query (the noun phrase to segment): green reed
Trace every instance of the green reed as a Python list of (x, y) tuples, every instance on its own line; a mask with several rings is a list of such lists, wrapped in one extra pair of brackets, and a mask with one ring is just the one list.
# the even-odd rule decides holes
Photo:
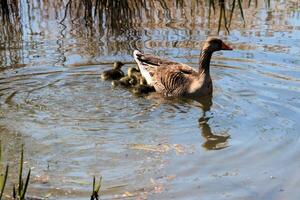
[[(65, 1), (60, 0), (60, 3), (56, 4), (61, 6), (60, 10), (65, 9), (62, 17), (59, 22), (64, 25), (65, 18), (69, 17), (72, 21), (76, 19), (82, 20), (84, 25), (91, 30), (98, 28), (101, 34), (105, 29), (108, 30), (111, 35), (120, 35), (126, 31), (135, 29), (135, 22), (144, 20), (142, 15), (145, 12), (149, 14), (148, 11), (154, 8), (150, 7), (150, 6), (155, 4), (160, 6), (164, 11), (165, 16), (169, 18), (174, 10), (170, 9), (168, 5), (170, 5), (170, 1), (164, 0), (148, 0), (150, 1), (142, 0), (68, 0), (64, 6), (63, 2)], [(214, 15), (218, 15), (218, 33), (220, 30), (223, 25), (228, 33), (236, 9), (239, 9), (241, 20), (245, 23), (245, 18), (243, 8), (243, 0), (194, 0), (198, 6), (204, 4), (208, 5), (208, 18), (210, 18), (213, 10)], [(25, 2), (18, 0), (0, 0), (0, 22), (4, 21), (3, 25), (0, 24), (0, 33), (11, 33), (10, 29), (14, 27), (22, 27), (21, 18), (26, 17), (30, 17), (30, 13), (19, 13), (19, 7), (29, 6), (34, 2), (31, 0)], [(186, 7), (186, 3), (190, 0), (177, 0), (173, 2), (177, 9), (182, 9)], [(253, 1), (254, 1), (256, 6), (258, 1), (256, 0), (247, 0), (248, 6), (249, 8)], [(269, 7), (271, 0), (264, 0), (266, 7)], [(216, 9), (219, 9), (219, 13), (215, 13)], [(146, 16), (151, 18), (155, 16), (153, 16)]]
[(4, 174), (1, 174), (0, 181), (0, 200), (1, 200), (3, 195), (7, 179), (9, 167), (7, 164), (6, 167)]
[(19, 166), (18, 177), (18, 184), (17, 191), (15, 185), (13, 187), (13, 197), (14, 199), (23, 200), (25, 199), (25, 194), (26, 194), (29, 183), (31, 171), (32, 170), (30, 169), (29, 169), (24, 183), (23, 177), (23, 173), (24, 153), (24, 145), (22, 145), (20, 160)]
[[(116, 0), (112, 1), (104, 0), (81, 0), (84, 12), (84, 18), (87, 25), (92, 24), (97, 20), (100, 27), (104, 23), (112, 33), (120, 34), (124, 30), (126, 30), (132, 26), (134, 19), (142, 20), (141, 13), (141, 9), (148, 10), (152, 9), (144, 1), (130, 0)], [(220, 30), (223, 24), (227, 32), (229, 32), (229, 28), (236, 8), (239, 9), (242, 20), (245, 25), (245, 20), (244, 13), (242, 5), (242, 0), (206, 0), (208, 3), (208, 16), (210, 20), (211, 14), (211, 10), (213, 10), (215, 15), (215, 10), (219, 8), (218, 33)], [(170, 16), (170, 11), (167, 5), (167, 0), (157, 0), (166, 13), (166, 16)], [(181, 9), (185, 6), (185, 0), (175, 0), (176, 8)], [(199, 5), (200, 0), (196, 0), (197, 5)], [(67, 3), (66, 10), (68, 5), (71, 1), (71, 0)], [(227, 11), (226, 7), (230, 7), (231, 8)], [(93, 17), (91, 13), (95, 13)], [(63, 19), (63, 21), (66, 17), (66, 14)], [(248, 1), (251, 3), (251, 0)], [(271, 0), (264, 0), (269, 1)]]
[[(209, 15), (208, 15), (210, 19), (211, 15), (211, 10), (213, 10), (215, 14), (216, 6), (214, 5), (218, 5), (219, 10), (218, 29), (218, 33), (220, 32), (222, 24), (222, 22), (227, 32), (229, 33), (229, 27), (230, 27), (233, 15), (236, 8), (236, 3), (238, 7), (240, 12), (241, 17), (245, 25), (245, 19), (242, 4), (242, 0), (235, 0), (229, 1), (221, 0), (217, 0), (218, 4), (215, 3), (216, 0), (208, 0), (208, 4), (209, 10), (208, 9)], [(229, 11), (229, 20), (227, 19), (228, 17), (226, 6), (226, 4), (229, 4), (231, 7)]]
[(92, 191), (91, 200), (98, 200), (99, 198), (99, 192), (101, 187), (102, 179), (102, 175), (100, 178), (98, 184), (96, 184), (96, 179), (94, 175), (93, 180), (93, 186), (92, 190), (93, 189)]
[[(7, 179), (9, 167), (7, 163), (6, 168), (4, 174), (1, 173), (0, 180), (0, 200), (1, 200), (3, 195)], [(2, 171), (2, 151), (1, 140), (0, 143), (0, 168)]]

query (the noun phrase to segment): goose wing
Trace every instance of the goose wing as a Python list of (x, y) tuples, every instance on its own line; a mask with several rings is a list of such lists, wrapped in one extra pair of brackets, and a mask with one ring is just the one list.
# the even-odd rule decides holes
[(167, 96), (176, 96), (180, 95), (187, 90), (191, 82), (193, 77), (197, 75), (197, 72), (191, 67), (187, 65), (181, 63), (175, 62), (168, 60), (159, 58), (149, 54), (144, 54), (136, 50), (134, 52), (134, 57), (139, 67), (143, 77), (145, 78), (148, 84), (154, 86), (157, 92), (162, 93)]

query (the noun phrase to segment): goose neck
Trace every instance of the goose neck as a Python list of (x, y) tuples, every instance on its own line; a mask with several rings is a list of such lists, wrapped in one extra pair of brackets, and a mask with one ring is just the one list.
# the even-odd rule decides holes
[(205, 73), (209, 73), (209, 71), (210, 61), (212, 56), (212, 52), (206, 49), (203, 49), (200, 55), (199, 71), (200, 74)]

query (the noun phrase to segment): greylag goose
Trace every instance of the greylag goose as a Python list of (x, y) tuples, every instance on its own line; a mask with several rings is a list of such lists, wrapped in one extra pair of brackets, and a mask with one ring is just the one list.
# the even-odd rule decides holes
[(123, 63), (118, 61), (114, 63), (113, 69), (105, 71), (101, 73), (101, 78), (104, 80), (118, 80), (123, 77), (124, 77), (124, 73), (121, 69), (121, 68), (124, 64)]
[(221, 40), (217, 38), (209, 37), (205, 42), (202, 49), (200, 56), (199, 70), (197, 71), (191, 67), (185, 64), (172, 61), (153, 56), (149, 54), (145, 54), (137, 50), (133, 52), (134, 58), (138, 65), (142, 75), (146, 80), (148, 85), (153, 86), (157, 92), (162, 94), (166, 96), (183, 97), (195, 97), (195, 98), (212, 94), (212, 81), (210, 75), (209, 69), (211, 57), (213, 52), (221, 50), (232, 50), (232, 48), (227, 45)]

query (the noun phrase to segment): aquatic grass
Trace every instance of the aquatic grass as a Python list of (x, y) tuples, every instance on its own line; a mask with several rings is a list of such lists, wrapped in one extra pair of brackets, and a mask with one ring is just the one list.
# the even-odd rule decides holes
[(230, 13), (229, 23), (229, 27), (230, 27), (233, 14), (235, 7), (235, 1), (237, 0), (233, 0), (232, 7)]
[[(218, 0), (219, 15), (218, 22), (218, 28), (217, 32), (219, 33), (221, 29), (222, 24), (224, 24), (224, 26), (227, 32), (229, 33), (229, 29), (233, 16), (236, 7), (236, 3), (237, 3), (239, 8), (242, 19), (245, 25), (245, 21), (242, 4), (241, 0), (232, 0), (231, 4), (231, 8), (229, 11), (229, 20), (227, 19), (226, 6), (229, 1), (222, 0)], [(208, 0), (208, 17), (210, 21), (211, 14), (211, 10), (213, 10), (215, 14), (216, 5), (215, 7), (215, 0)]]
[[(232, 7), (230, 11), (230, 17), (228, 27), (230, 27), (231, 22), (232, 18), (235, 8), (236, 0), (233, 0), (232, 5)], [(238, 4), (238, 5), (242, 19), (244, 23), (245, 26), (245, 20), (244, 16), (243, 9), (242, 5), (241, 0), (237, 0)], [(249, 0), (250, 3), (251, 0)]]
[(183, 7), (184, 5), (184, 1), (182, 0), (176, 0), (176, 7), (178, 8), (179, 7)]
[(63, 24), (63, 23), (65, 20), (67, 16), (67, 14), (68, 8), (69, 8), (72, 1), (73, 0), (69, 0), (65, 7), (65, 11), (63, 19), (58, 23), (62, 24)]
[[(0, 50), (0, 70), (4, 69), (8, 66), (15, 66), (22, 62), (21, 59), (21, 51), (17, 50), (22, 40), (22, 20), (20, 16), (19, 8), (19, 4), (20, 0), (0, 0), (0, 41), (1, 45)], [(14, 42), (18, 40), (18, 43)]]
[(224, 0), (219, 0), (219, 5), (220, 9), (219, 18), (218, 28), (218, 32), (219, 34), (222, 23), (222, 19), (223, 19), (225, 28), (228, 33), (229, 33), (229, 30), (227, 26), (227, 19), (226, 15), (225, 2)]
[(14, 184), (13, 187), (13, 197), (14, 199), (23, 200), (25, 199), (25, 197), (29, 183), (31, 171), (31, 169), (29, 169), (25, 182), (25, 185), (24, 183), (23, 176), (23, 172), (24, 148), (24, 144), (22, 144), (21, 154), (20, 159), (18, 175), (18, 189), (16, 192), (16, 188)]
[(5, 174), (1, 174), (0, 181), (0, 200), (1, 200), (3, 195), (7, 179), (8, 175), (9, 166), (7, 165), (6, 164), (6, 169), (4, 173)]
[(98, 200), (99, 198), (99, 193), (101, 186), (102, 181), (102, 177), (101, 175), (98, 183), (96, 186), (96, 179), (94, 175), (93, 180), (93, 188), (91, 198), (91, 200)]
[(20, 26), (19, 7), (19, 0), (1, 0), (0, 3), (0, 20), (2, 23), (0, 26), (0, 28), (1, 32), (6, 33), (11, 33), (13, 30), (13, 33), (17, 31), (20, 31)]
[[(0, 200), (1, 200), (3, 195), (6, 183), (7, 180), (9, 167), (7, 163), (6, 168), (4, 174), (1, 173), (0, 180)], [(2, 149), (1, 140), (0, 143), (0, 167), (2, 167)]]
[[(98, 24), (99, 31), (103, 32), (104, 26), (110, 35), (121, 35), (126, 31), (134, 29), (134, 25), (137, 20), (141, 21), (143, 18), (142, 13), (144, 9), (147, 14), (150, 9), (149, 5), (154, 5), (153, 0), (148, 5), (145, 1), (131, 0), (116, 0), (112, 1), (106, 0), (85, 0), (75, 1), (69, 0), (65, 5), (65, 9), (63, 17), (60, 23), (63, 23), (69, 13), (70, 19), (73, 12), (76, 13), (76, 18), (84, 21), (85, 26), (90, 28)], [(212, 10), (220, 9), (219, 16), (218, 32), (221, 30), (222, 23), (228, 33), (229, 31), (230, 24), (232, 20), (234, 11), (238, 7), (243, 22), (245, 23), (245, 19), (242, 4), (242, 0), (207, 0), (208, 4), (208, 20), (211, 16)], [(164, 12), (164, 16), (171, 21), (171, 13), (173, 10), (169, 8), (169, 2), (165, 0), (157, 0)], [(184, 0), (174, 0), (174, 6), (178, 9), (184, 8), (186, 4)], [(232, 5), (229, 11), (230, 15), (227, 16), (226, 7), (225, 5)], [(200, 0), (196, 0), (198, 6)], [(228, 16), (230, 20), (227, 20)]]
[[(131, 34), (139, 31), (135, 25), (137, 21), (143, 21), (143, 13), (147, 13), (147, 18), (150, 12), (148, 11), (152, 9), (150, 6), (158, 2), (164, 13), (164, 16), (169, 20), (171, 20), (173, 10), (169, 7), (171, 1), (163, 0), (152, 0), (148, 1), (144, 0), (79, 0), (77, 1), (69, 0), (67, 1), (60, 1), (57, 5), (61, 6), (64, 10), (61, 18), (59, 22), (64, 26), (63, 21), (69, 16), (72, 22), (75, 20), (80, 20), (85, 27), (92, 31), (96, 28), (102, 35), (106, 29), (110, 35), (116, 36), (121, 35), (130, 30), (134, 30)], [(18, 0), (0, 0), (0, 21), (3, 22), (0, 26), (0, 35), (5, 35), (9, 36), (12, 31), (15, 34), (22, 31), (22, 18), (30, 17), (30, 13), (19, 13), (19, 7), (32, 4), (35, 1), (29, 0), (25, 2)], [(195, 0), (196, 4), (208, 2), (208, 20), (210, 21), (212, 10), (220, 9), (218, 23), (218, 33), (221, 29), (222, 25), (224, 26), (228, 33), (233, 18), (233, 14), (236, 9), (239, 9), (241, 17), (245, 25), (245, 18), (243, 8), (243, 0)], [(177, 0), (172, 2), (176, 9), (183, 9), (187, 4), (187, 0)], [(264, 0), (266, 7), (269, 7), (271, 0)], [(249, 8), (253, 0), (248, 0), (247, 4)], [(258, 1), (254, 0), (256, 7)], [(226, 12), (226, 6), (228, 10), (228, 12)], [(154, 16), (150, 16), (150, 18), (154, 18)], [(229, 13), (228, 17), (226, 13)]]
[(209, 20), (210, 18), (211, 14), (211, 10), (212, 8), (215, 14), (215, 7), (214, 0), (209, 0)]
[(245, 22), (245, 20), (244, 16), (243, 11), (241, 0), (238, 0), (238, 5), (240, 10), (241, 16), (244, 22)]
[(268, 9), (270, 6), (270, 2), (271, 4), (270, 0), (265, 0), (266, 6)]
[[(252, 0), (248, 0), (248, 9), (251, 5)], [(255, 0), (255, 7), (257, 7), (258, 2), (259, 1)]]
[(11, 13), (9, 8), (9, 4), (8, 0), (1, 0), (0, 5), (1, 7), (0, 12), (2, 16), (2, 20), (5, 22), (10, 21), (10, 13)]
[(23, 186), (22, 173), (23, 175), (23, 168), (24, 152), (24, 146), (22, 143), (21, 153), (19, 167), (19, 171), (18, 176), (19, 174), (18, 178), (19, 177), (18, 181), (19, 179), (18, 193), (20, 197)]

